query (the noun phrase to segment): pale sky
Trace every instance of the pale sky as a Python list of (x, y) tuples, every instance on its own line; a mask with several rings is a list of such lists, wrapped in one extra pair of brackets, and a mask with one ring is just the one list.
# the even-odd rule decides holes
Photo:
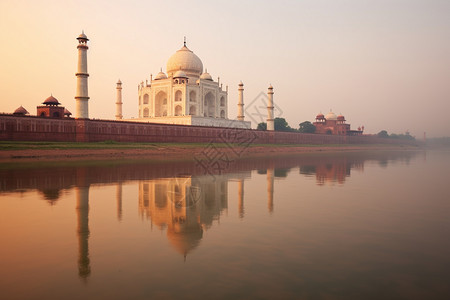
[(407, 130), (420, 139), (425, 131), (428, 137), (450, 136), (450, 0), (382, 0), (238, 1), (89, 1), (40, 1), (0, 0), (0, 90), (1, 94), (0, 111), (10, 113), (22, 104), (31, 114), (36, 115), (36, 107), (51, 94), (74, 114), (75, 110), (76, 67), (77, 63), (77, 37), (83, 29), (90, 40), (88, 54), (89, 90), (89, 113), (91, 118), (114, 119), (115, 111), (116, 83), (119, 78), (123, 83), (124, 118), (138, 117), (137, 85), (166, 66), (167, 59), (183, 45), (183, 37), (187, 36), (187, 46), (198, 55), (211, 75), (229, 87), (228, 104), (229, 108), (228, 117), (235, 119), (237, 110), (237, 91), (239, 80), (245, 84), (244, 99), (247, 111), (251, 110), (250, 103), (272, 83), (274, 90), (274, 101), (292, 128), (298, 128), (298, 124), (306, 120), (312, 121), (319, 112), (326, 114), (331, 109), (337, 114), (343, 114), (354, 129), (364, 124), (366, 133), (376, 133), (384, 129), (391, 133), (403, 133)]

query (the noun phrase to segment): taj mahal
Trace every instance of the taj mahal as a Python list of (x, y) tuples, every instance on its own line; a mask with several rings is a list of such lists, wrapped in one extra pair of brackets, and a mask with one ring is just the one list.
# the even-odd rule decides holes
[[(228, 118), (228, 86), (224, 89), (219, 80), (215, 81), (203, 66), (201, 59), (186, 46), (185, 40), (183, 46), (170, 57), (166, 65), (166, 73), (161, 69), (157, 75), (138, 84), (138, 97), (139, 117), (131, 120), (134, 121), (169, 124), (243, 128), (251, 128), (251, 122), (244, 121), (243, 110), (243, 84), (239, 84), (239, 91), (238, 118), (232, 120)], [(121, 95), (122, 84), (120, 80), (117, 85), (118, 100), (115, 105), (122, 106)], [(122, 119), (121, 108), (117, 107), (116, 119)]]
[[(202, 61), (186, 44), (186, 39), (181, 47), (167, 60), (165, 73), (162, 69), (155, 75), (138, 83), (138, 117), (124, 119), (122, 113), (122, 84), (120, 80), (116, 83), (115, 120), (92, 120), (89, 115), (88, 70), (87, 66), (88, 38), (83, 31), (77, 38), (78, 62), (76, 75), (75, 111), (74, 116), (52, 95), (37, 107), (37, 114), (34, 118), (22, 105), (12, 114), (0, 115), (0, 137), (3, 133), (4, 139), (19, 140), (40, 140), (45, 139), (67, 141), (95, 141), (112, 140), (123, 141), (200, 142), (211, 141), (224, 142), (221, 133), (225, 132), (230, 133), (238, 129), (240, 134), (250, 139), (259, 138), (258, 143), (300, 143), (305, 142), (332, 143), (349, 142), (330, 138), (308, 136), (294, 132), (279, 134), (276, 137), (268, 132), (275, 131), (274, 120), (273, 86), (269, 85), (267, 93), (267, 135), (259, 130), (257, 134), (251, 130), (251, 122), (244, 119), (244, 85), (241, 81), (237, 87), (237, 116), (229, 117), (229, 89), (220, 82), (220, 76), (215, 81), (205, 67)], [(318, 114), (314, 123), (317, 135), (362, 136), (363, 127), (351, 131), (343, 115), (337, 116), (331, 112), (326, 116)]]

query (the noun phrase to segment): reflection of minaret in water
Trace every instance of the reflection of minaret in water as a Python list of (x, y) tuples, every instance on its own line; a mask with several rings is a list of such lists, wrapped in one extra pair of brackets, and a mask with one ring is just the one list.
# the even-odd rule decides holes
[(77, 207), (76, 207), (78, 222), (77, 232), (78, 236), (79, 250), (78, 266), (79, 270), (79, 276), (84, 279), (87, 279), (91, 272), (90, 268), (89, 249), (88, 243), (89, 235), (89, 186), (85, 186), (81, 187), (76, 187), (76, 193)]
[(274, 184), (274, 169), (272, 168), (268, 169), (267, 170), (267, 183), (268, 201), (268, 210), (271, 214), (273, 211), (273, 202)]
[(122, 183), (120, 182), (119, 181), (116, 187), (116, 191), (117, 209), (117, 217), (120, 222), (122, 219)]
[(239, 214), (239, 218), (243, 218), (245, 214), (244, 207), (244, 179), (239, 179), (238, 182), (238, 204)]

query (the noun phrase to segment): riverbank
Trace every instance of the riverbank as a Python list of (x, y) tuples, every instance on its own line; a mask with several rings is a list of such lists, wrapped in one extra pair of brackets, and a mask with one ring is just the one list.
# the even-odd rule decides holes
[(302, 153), (319, 152), (357, 151), (368, 150), (411, 150), (418, 149), (417, 147), (401, 145), (374, 145), (370, 144), (352, 145), (257, 145), (199, 144), (163, 143), (113, 143), (109, 142), (97, 143), (67, 143), (45, 142), (0, 142), (0, 162), (25, 161), (55, 161), (78, 160), (102, 160), (121, 159), (125, 158), (130, 159), (137, 158), (141, 159), (168, 160), (191, 160), (196, 158), (200, 159), (214, 155), (225, 155), (234, 159), (238, 158)]

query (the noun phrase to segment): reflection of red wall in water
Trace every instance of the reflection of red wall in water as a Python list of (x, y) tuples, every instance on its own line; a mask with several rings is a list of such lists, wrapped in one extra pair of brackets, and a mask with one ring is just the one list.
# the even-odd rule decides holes
[(215, 142), (268, 144), (272, 143), (279, 144), (366, 144), (380, 143), (403, 144), (414, 144), (414, 141), (406, 141), (391, 139), (381, 139), (374, 136), (356, 136), (336, 135), (306, 134), (291, 132), (258, 131), (258, 130), (179, 125), (157, 124), (120, 121), (92, 120), (65, 118), (61, 119), (41, 118), (34, 116), (24, 116), (0, 115), (0, 140), (21, 141), (49, 141), (72, 142), (96, 142), (110, 140), (120, 142), (191, 142), (204, 143)]

